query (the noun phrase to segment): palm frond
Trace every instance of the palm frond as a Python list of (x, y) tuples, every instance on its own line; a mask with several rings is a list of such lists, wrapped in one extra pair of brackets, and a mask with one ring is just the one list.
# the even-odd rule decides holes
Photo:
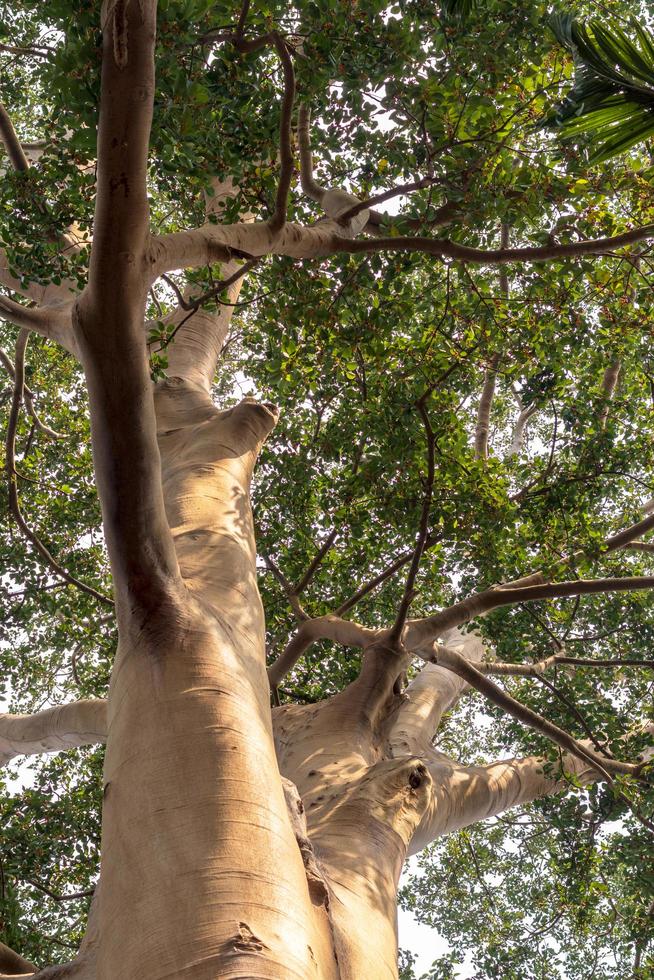
[(444, 19), (452, 21), (462, 21), (476, 9), (478, 0), (441, 0), (441, 12)]
[(573, 53), (575, 71), (572, 88), (564, 100), (555, 107), (543, 121), (542, 125), (561, 128), (564, 135), (571, 138), (585, 136), (592, 137), (594, 144), (589, 156), (591, 163), (603, 161), (654, 135), (654, 37), (636, 21), (631, 24), (635, 41), (615, 25), (595, 20), (585, 23), (577, 21), (567, 14), (554, 14), (550, 19), (550, 26), (557, 39)]

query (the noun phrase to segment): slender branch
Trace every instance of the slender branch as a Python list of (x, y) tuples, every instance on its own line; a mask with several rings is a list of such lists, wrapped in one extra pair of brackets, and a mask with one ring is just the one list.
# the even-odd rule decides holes
[(395, 621), (390, 631), (388, 639), (391, 645), (399, 643), (404, 629), (408, 613), (414, 594), (415, 582), (428, 537), (428, 528), (435, 475), (435, 437), (425, 405), (424, 395), (416, 405), (422, 419), (427, 441), (427, 476), (425, 486), (422, 509), (417, 539), (406, 581), (404, 590)]
[(96, 889), (90, 889), (63, 895), (57, 893), (45, 886), (31, 879), (24, 877), (20, 879), (34, 888), (46, 895), (56, 902), (64, 902), (89, 897), (93, 897)]
[(309, 106), (304, 103), (299, 106), (297, 132), (299, 152), (301, 189), (307, 196), (318, 203), (322, 202), (325, 193), (327, 189), (317, 183), (314, 177), (310, 135), (310, 129), (311, 115)]
[(291, 58), (286, 43), (277, 32), (273, 31), (270, 36), (273, 44), (282, 63), (284, 78), (284, 92), (282, 101), (280, 125), (280, 173), (276, 197), (275, 211), (268, 224), (274, 233), (278, 233), (285, 226), (289, 195), (294, 169), (294, 158), (292, 144), (292, 120), (295, 97), (295, 75)]
[(284, 676), (288, 673), (303, 654), (313, 643), (320, 639), (326, 639), (348, 646), (361, 648), (369, 645), (379, 638), (380, 631), (368, 628), (332, 615), (328, 615), (316, 619), (308, 620), (300, 625), (297, 631), (289, 641), (284, 651), (268, 669), (268, 677), (271, 687), (277, 687)]
[[(411, 549), (403, 553), (399, 556), (381, 572), (365, 583), (333, 612), (336, 616), (341, 616), (355, 606), (359, 601), (393, 575), (411, 560), (415, 551)], [(433, 534), (428, 536), (426, 544), (427, 549), (442, 539), (440, 534)]]
[(654, 543), (644, 542), (631, 542), (633, 543), (628, 543), (622, 546), (624, 549), (636, 551), (650, 554), (654, 552)]
[(419, 252), (441, 258), (450, 258), (481, 265), (498, 265), (515, 262), (542, 262), (591, 255), (601, 255), (627, 245), (654, 238), (654, 225), (650, 224), (612, 237), (584, 240), (569, 244), (519, 247), (495, 250), (485, 250), (459, 244), (446, 239), (441, 240), (422, 237), (386, 237), (373, 240), (350, 240), (334, 235), (332, 241), (332, 252), (344, 251), (353, 254), (384, 251)]
[[(256, 258), (245, 262), (231, 275), (226, 279), (220, 281), (214, 286), (192, 302), (187, 301), (180, 293), (178, 287), (174, 285), (177, 294), (181, 296), (180, 307), (191, 312), (179, 322), (158, 349), (164, 349), (171, 343), (188, 320), (206, 303), (217, 298), (219, 294), (238, 281), (259, 263), (260, 259)], [(173, 286), (173, 281), (166, 276), (166, 281)]]
[(309, 616), (304, 609), (299, 600), (297, 592), (278, 566), (267, 554), (262, 554), (267, 567), (279, 582), (288, 600), (296, 619), (299, 623), (309, 620)]
[(445, 647), (439, 647), (435, 659), (436, 664), (452, 670), (499, 707), (515, 718), (559, 745), (566, 751), (589, 764), (601, 773), (627, 773), (636, 775), (640, 772), (641, 766), (599, 756), (594, 751), (580, 743), (571, 735), (526, 706), (517, 701), (486, 677), (461, 655)]
[(24, 55), (38, 57), (46, 57), (51, 53), (48, 49), (35, 46), (16, 46), (2, 43), (0, 46), (0, 52), (4, 52), (12, 54)]
[(292, 586), (292, 591), (295, 596), (299, 596), (309, 585), (325, 557), (331, 548), (338, 534), (338, 529), (334, 528), (329, 534), (317, 552), (306, 571), (296, 584)]
[(5, 442), (6, 456), (5, 465), (9, 488), (8, 500), (10, 512), (24, 535), (31, 543), (37, 552), (52, 570), (65, 581), (104, 604), (113, 607), (113, 602), (108, 597), (81, 581), (71, 574), (56, 560), (37, 535), (30, 527), (24, 517), (19, 502), (15, 461), (16, 436), (19, 413), (23, 398), (25, 352), (29, 338), (29, 330), (22, 328), (17, 339), (14, 372), (14, 389)]
[[(57, 432), (41, 420), (35, 409), (34, 400), (36, 396), (33, 390), (24, 382), (23, 390), (25, 408), (34, 421), (38, 429), (50, 438), (61, 440), (67, 438), (67, 434)], [(4, 350), (0, 347), (0, 361), (14, 381), (15, 375), (15, 371), (14, 366), (11, 360)]]
[(654, 670), (654, 660), (622, 659), (597, 660), (588, 658), (577, 658), (568, 656), (561, 653), (557, 653), (536, 663), (526, 664), (516, 664), (496, 661), (478, 664), (477, 669), (484, 674), (539, 677), (550, 668), (559, 665), (564, 665), (575, 668), (608, 669), (621, 669), (625, 667), (640, 667)]
[(419, 180), (396, 186), (386, 191), (377, 194), (365, 200), (360, 201), (338, 217), (338, 224), (345, 226), (351, 221), (351, 219), (363, 211), (369, 209), (374, 204), (383, 203), (396, 197), (405, 194), (428, 187), (436, 182), (437, 178), (433, 177), (424, 177)]
[(619, 591), (636, 591), (654, 588), (654, 576), (608, 578), (593, 580), (578, 580), (519, 587), (506, 586), (487, 590), (473, 595), (432, 616), (410, 622), (406, 643), (413, 649), (417, 649), (448, 629), (462, 625), (481, 614), (502, 606), (549, 599)]

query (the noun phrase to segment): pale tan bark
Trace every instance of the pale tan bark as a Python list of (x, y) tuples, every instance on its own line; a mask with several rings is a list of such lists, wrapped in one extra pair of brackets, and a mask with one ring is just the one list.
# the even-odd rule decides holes
[[(360, 210), (344, 228), (338, 219), (358, 205), (349, 194), (319, 189), (328, 220), (307, 228), (284, 222), (289, 177), (287, 152), (273, 224), (206, 225), (199, 230), (149, 239), (147, 204), (148, 141), (154, 90), (153, 58), (156, 3), (123, 4), (105, 0), (102, 6), (103, 58), (96, 215), (88, 287), (74, 304), (73, 333), (88, 379), (97, 478), (116, 593), (120, 641), (107, 706), (101, 882), (84, 947), (75, 965), (43, 971), (41, 977), (78, 976), (87, 980), (256, 977), (262, 980), (397, 978), (396, 886), (408, 847), (561, 787), (557, 779), (545, 776), (540, 760), (516, 760), (468, 769), (432, 750), (428, 742), (443, 714), (465, 688), (465, 678), (434, 664), (426, 666), (403, 698), (398, 683), (412, 650), (433, 658), (433, 639), (443, 630), (443, 616), (410, 623), (394, 643), (386, 630), (370, 630), (330, 615), (301, 625), (287, 660), (270, 672), (273, 681), (306, 643), (323, 636), (364, 649), (360, 675), (344, 692), (318, 705), (281, 708), (271, 717), (265, 659), (263, 613), (257, 586), (250, 483), (258, 452), (276, 420), (276, 408), (247, 399), (227, 412), (215, 409), (208, 392), (230, 313), (194, 314), (171, 349), (171, 377), (151, 391), (142, 319), (148, 287), (162, 271), (271, 254), (305, 257), (383, 249), (415, 250), (483, 263), (534, 260), (604, 251), (652, 236), (651, 229), (572, 246), (481, 251), (438, 239), (355, 240), (368, 215)], [(29, 720), (0, 718), (0, 749), (7, 758), (19, 751), (45, 751), (103, 740), (102, 707), (68, 706)], [(608, 587), (594, 582), (536, 586), (532, 580), (466, 600), (445, 614), (458, 625), (496, 605)], [(468, 664), (484, 653), (474, 634), (456, 638)], [(650, 587), (654, 580), (642, 578), (612, 587)], [(90, 732), (84, 710), (97, 719)]]
[[(201, 386), (209, 393), (219, 355), (225, 342), (234, 306), (219, 304), (217, 311), (211, 312), (201, 308), (191, 312), (180, 307), (165, 321), (172, 329), (182, 324), (173, 341), (167, 349), (168, 357), (167, 375), (177, 377)], [(228, 202), (239, 191), (231, 179), (220, 181), (212, 181), (213, 195), (206, 197), (205, 213), (220, 219)], [(227, 280), (242, 266), (242, 262), (228, 261), (220, 265), (220, 280)], [(227, 288), (227, 304), (237, 303), (243, 281), (240, 279)], [(184, 299), (189, 299), (194, 290), (187, 286)], [(245, 215), (240, 219), (246, 223), (252, 220), (250, 215)]]
[[(426, 663), (404, 691), (400, 705), (393, 719), (388, 738), (391, 751), (394, 755), (423, 752), (431, 748), (431, 740), (438, 728), (443, 714), (452, 708), (469, 685), (455, 673), (435, 664)], [(454, 629), (446, 638), (449, 646), (455, 649), (468, 660), (477, 663), (489, 654), (477, 633), (464, 634)]]
[[(557, 766), (551, 766), (552, 771), (546, 771), (547, 764), (540, 758), (511, 759), (494, 763), (487, 766), (461, 766), (436, 754), (428, 766), (434, 787), (428, 807), (411, 843), (410, 853), (415, 853), (438, 837), (499, 814), (515, 806), (522, 805), (549, 794), (569, 790), (570, 784), (562, 774), (556, 772)], [(563, 760), (564, 771), (573, 774), (583, 782), (592, 782), (598, 779), (597, 772), (574, 756), (566, 755)]]
[[(152, 240), (149, 258), (151, 282), (164, 272), (186, 267), (197, 267), (217, 261), (227, 261), (236, 254), (248, 257), (277, 254), (297, 258), (316, 258), (340, 253), (359, 254), (382, 251), (419, 252), (441, 258), (447, 257), (482, 265), (499, 265), (512, 262), (542, 262), (605, 253), (636, 242), (654, 238), (654, 231), (650, 225), (609, 238), (600, 238), (563, 245), (531, 246), (492, 250), (484, 250), (458, 244), (449, 240), (402, 236), (362, 239), (349, 237), (337, 221), (331, 219), (308, 227), (288, 222), (279, 234), (273, 233), (267, 223), (257, 223), (247, 226), (237, 224), (229, 226), (205, 225), (199, 228), (172, 234), (157, 236)], [(335, 191), (337, 196), (347, 192)], [(338, 209), (339, 214), (348, 209)]]
[(0, 714), (0, 765), (4, 765), (16, 756), (39, 754), (46, 752), (57, 752), (70, 747), (96, 744), (105, 740), (106, 730), (106, 702), (98, 700), (76, 702), (55, 707), (31, 715)]
[(607, 423), (610, 409), (610, 404), (613, 399), (618, 384), (621, 368), (621, 361), (616, 357), (607, 367), (604, 372), (601, 385), (601, 393), (605, 403), (602, 408), (599, 415), (599, 424), (600, 428), (604, 429)]

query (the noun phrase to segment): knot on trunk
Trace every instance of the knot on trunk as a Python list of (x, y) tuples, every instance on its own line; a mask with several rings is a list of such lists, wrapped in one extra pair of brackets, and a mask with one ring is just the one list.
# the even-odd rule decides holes
[(408, 844), (428, 807), (432, 793), (432, 778), (423, 760), (417, 757), (409, 756), (401, 759), (384, 760), (369, 768), (352, 789), (345, 806), (355, 806), (370, 818), (394, 831), (404, 844)]

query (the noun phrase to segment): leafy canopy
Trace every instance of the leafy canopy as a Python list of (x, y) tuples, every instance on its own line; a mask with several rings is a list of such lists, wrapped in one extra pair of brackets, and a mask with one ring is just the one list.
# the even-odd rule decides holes
[[(291, 581), (299, 580), (331, 532), (336, 535), (302, 600), (312, 616), (334, 610), (367, 589), (351, 613), (368, 626), (391, 622), (403, 587), (403, 571), (372, 582), (413, 547), (424, 491), (427, 454), (415, 403), (428, 388), (437, 463), (427, 549), (411, 614), (428, 613), (481, 588), (566, 561), (564, 578), (649, 573), (652, 557), (645, 552), (602, 553), (605, 536), (635, 520), (654, 491), (651, 252), (647, 243), (607, 256), (507, 268), (508, 291), (502, 289), (496, 269), (393, 253), (296, 262), (280, 258), (261, 263), (244, 284), (216, 381), (215, 396), (225, 404), (253, 392), (282, 405), (281, 421), (262, 458), (254, 488), (260, 551)], [(312, 106), (314, 155), (319, 182), (366, 196), (426, 177), (425, 187), (395, 200), (384, 223), (390, 236), (419, 231), (483, 248), (497, 247), (503, 223), (512, 242), (542, 244), (611, 235), (654, 220), (648, 150), (618, 127), (646, 124), (651, 50), (642, 31), (637, 46), (595, 22), (586, 30), (561, 17), (579, 53), (596, 67), (583, 76), (597, 95), (595, 122), (616, 122), (601, 155), (629, 146), (632, 152), (597, 167), (537, 125), (561, 100), (576, 67), (546, 28), (546, 3), (497, 0), (438, 8), (429, 0), (345, 2), (273, 0), (250, 5), (248, 32), (276, 29), (303, 44), (295, 60), (299, 97)], [(652, 969), (651, 835), (624, 802), (625, 795), (646, 815), (654, 802), (626, 779), (620, 786), (573, 793), (457, 834), (427, 851), (403, 899), (452, 944), (429, 976), (451, 977), (467, 955), (479, 977), (610, 978)], [(228, 212), (267, 217), (275, 199), (281, 78), (274, 56), (266, 49), (243, 56), (226, 42), (202, 40), (233, 26), (239, 13), (230, 2), (160, 0), (150, 181), (152, 229), (169, 232), (200, 223), (211, 177), (232, 175), (240, 189)], [(99, 62), (99, 3), (16, 0), (0, 19), (3, 101), (23, 142), (42, 142), (38, 164), (25, 173), (5, 173), (0, 189), (0, 236), (14, 274), (25, 281), (85, 281), (85, 252), (60, 254), (52, 244), (52, 230), (76, 222), (92, 231)], [(57, 899), (89, 891), (98, 868), (101, 751), (78, 751), (30, 764), (28, 791), (5, 782), (0, 802), (3, 940), (39, 962), (55, 961), (80, 939), (88, 897)], [(114, 624), (92, 598), (57, 578), (5, 515), (0, 532), (3, 571), (0, 681), (12, 710), (27, 711), (76, 698), (106, 696), (116, 637)], [(85, 389), (77, 363), (52, 343), (31, 339), (27, 379), (42, 419), (65, 439), (49, 438), (26, 412), (19, 421), (17, 462), (22, 506), (30, 523), (60, 562), (80, 580), (109, 594), (110, 584), (94, 488)], [(496, 611), (480, 624), (501, 660), (528, 662), (550, 654), (554, 642), (588, 658), (649, 657), (654, 633), (654, 610), (649, 592), (542, 603)], [(626, 667), (617, 672), (557, 671), (552, 687), (531, 679), (506, 679), (513, 695), (583, 739), (589, 730), (615, 749), (624, 731), (635, 732), (624, 754), (639, 752), (638, 726), (652, 718), (651, 672)], [(551, 745), (472, 696), (447, 720), (440, 747), (470, 762), (541, 751), (556, 763)], [(281, 687), (281, 700), (314, 701), (339, 689), (355, 676), (356, 653), (323, 642), (313, 647)], [(271, 656), (278, 654), (295, 626), (282, 586), (262, 559), (260, 569)], [(491, 363), (497, 372), (489, 460), (475, 459), (473, 437), (481, 385)], [(163, 280), (155, 285), (147, 311), (156, 332), (176, 298)], [(221, 277), (215, 266), (175, 280), (198, 295)], [(512, 453), (513, 430), (520, 410), (533, 407), (524, 446)], [(306, 222), (322, 214), (295, 189), (291, 216)], [(610, 404), (601, 387), (604, 370), (619, 361), (621, 378)], [(638, 3), (606, 0), (617, 17), (641, 14)], [(622, 116), (616, 91), (644, 98)], [(16, 330), (2, 325), (3, 345), (11, 355)], [(568, 13), (584, 17), (596, 6), (579, 2)], [(11, 385), (8, 376), (2, 398), (6, 419)]]

